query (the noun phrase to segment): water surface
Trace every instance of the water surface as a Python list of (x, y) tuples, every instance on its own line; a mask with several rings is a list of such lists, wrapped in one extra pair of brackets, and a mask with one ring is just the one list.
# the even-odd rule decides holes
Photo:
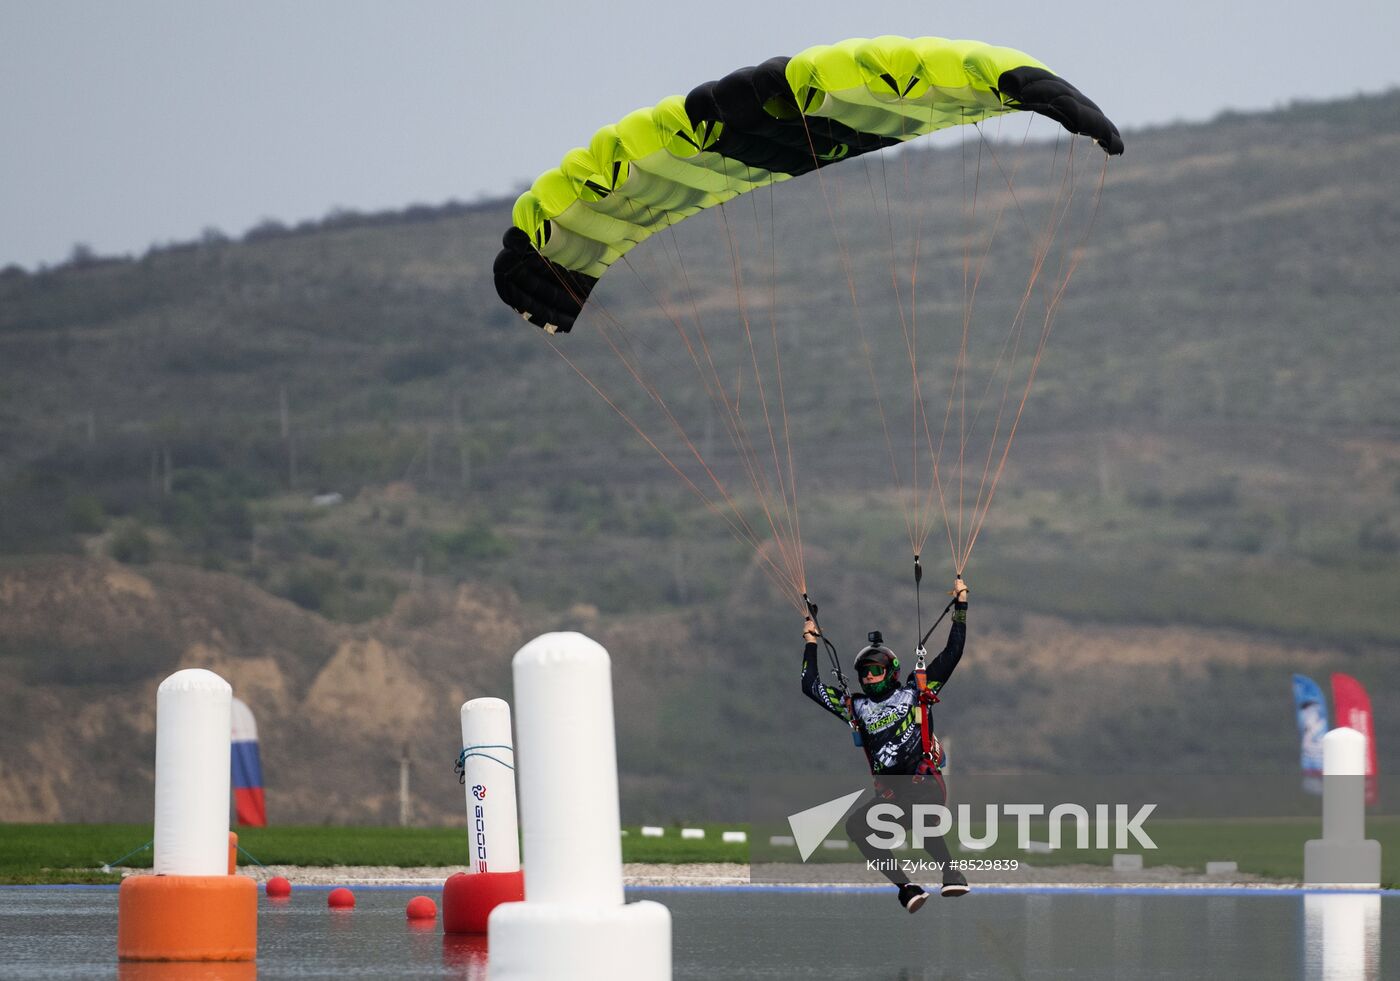
[[(672, 909), (675, 979), (854, 979), (862, 981), (924, 981), (928, 979), (1072, 978), (1114, 980), (1126, 977), (1259, 979), (1381, 977), (1381, 937), (1400, 930), (1400, 896), (1326, 896), (1245, 891), (1166, 893), (1130, 890), (978, 892), (957, 901), (934, 898), (916, 915), (905, 914), (887, 890), (646, 889), (629, 890), (629, 898), (657, 900)], [(120, 978), (124, 981), (249, 981), (259, 979), (449, 978), (482, 981), (486, 975), (486, 945), (476, 938), (444, 938), (438, 921), (423, 930), (406, 922), (405, 905), (421, 888), (359, 887), (354, 911), (328, 911), (325, 888), (299, 888), (288, 903), (260, 899), (258, 961), (252, 965), (119, 965), (115, 957), (117, 894), (115, 887), (0, 887), (0, 976), (16, 979)]]

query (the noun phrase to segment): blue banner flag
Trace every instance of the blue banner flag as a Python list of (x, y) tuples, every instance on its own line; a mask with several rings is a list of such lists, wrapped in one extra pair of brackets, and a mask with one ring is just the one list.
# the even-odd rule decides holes
[(1297, 723), (1301, 744), (1301, 766), (1303, 773), (1303, 788), (1310, 793), (1320, 794), (1322, 789), (1323, 750), (1322, 741), (1328, 730), (1328, 707), (1323, 692), (1313, 680), (1303, 675), (1293, 674), (1292, 681)]

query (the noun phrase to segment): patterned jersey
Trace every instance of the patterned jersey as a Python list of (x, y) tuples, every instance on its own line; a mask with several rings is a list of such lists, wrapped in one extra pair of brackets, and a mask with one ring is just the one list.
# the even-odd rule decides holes
[[(913, 774), (922, 759), (922, 738), (915, 711), (918, 703), (917, 683), (911, 669), (907, 682), (879, 702), (858, 692), (852, 695), (851, 702), (871, 765), (872, 773)], [(936, 694), (944, 686), (962, 656), (966, 632), (966, 603), (957, 603), (954, 609), (947, 643), (944, 649), (927, 662), (928, 688)], [(839, 689), (822, 683), (818, 667), (818, 644), (810, 643), (805, 646), (803, 658), (802, 691), (810, 698), (848, 724), (853, 720)]]

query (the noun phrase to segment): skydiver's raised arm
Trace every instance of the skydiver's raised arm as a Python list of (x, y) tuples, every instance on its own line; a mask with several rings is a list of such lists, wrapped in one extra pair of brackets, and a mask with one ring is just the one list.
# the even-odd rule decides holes
[(849, 724), (851, 717), (840, 690), (822, 683), (818, 666), (818, 648), (819, 634), (813, 621), (808, 617), (804, 622), (803, 636), (805, 643), (802, 666), (803, 666), (801, 683), (803, 693), (825, 709)]
[(945, 648), (928, 662), (927, 675), (929, 686), (936, 692), (946, 683), (959, 662), (964, 649), (966, 634), (966, 623), (968, 603), (968, 588), (960, 577), (955, 580), (953, 591), (954, 601), (948, 638)]

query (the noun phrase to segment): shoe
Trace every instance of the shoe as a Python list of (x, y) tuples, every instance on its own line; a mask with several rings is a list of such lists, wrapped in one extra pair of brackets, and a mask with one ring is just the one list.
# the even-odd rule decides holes
[(941, 889), (941, 897), (959, 897), (967, 894), (971, 890), (965, 876), (958, 870), (948, 870), (945, 876), (945, 880)]
[(911, 914), (917, 911), (927, 900), (928, 894), (922, 887), (911, 883), (907, 883), (899, 887), (899, 900), (902, 906)]

